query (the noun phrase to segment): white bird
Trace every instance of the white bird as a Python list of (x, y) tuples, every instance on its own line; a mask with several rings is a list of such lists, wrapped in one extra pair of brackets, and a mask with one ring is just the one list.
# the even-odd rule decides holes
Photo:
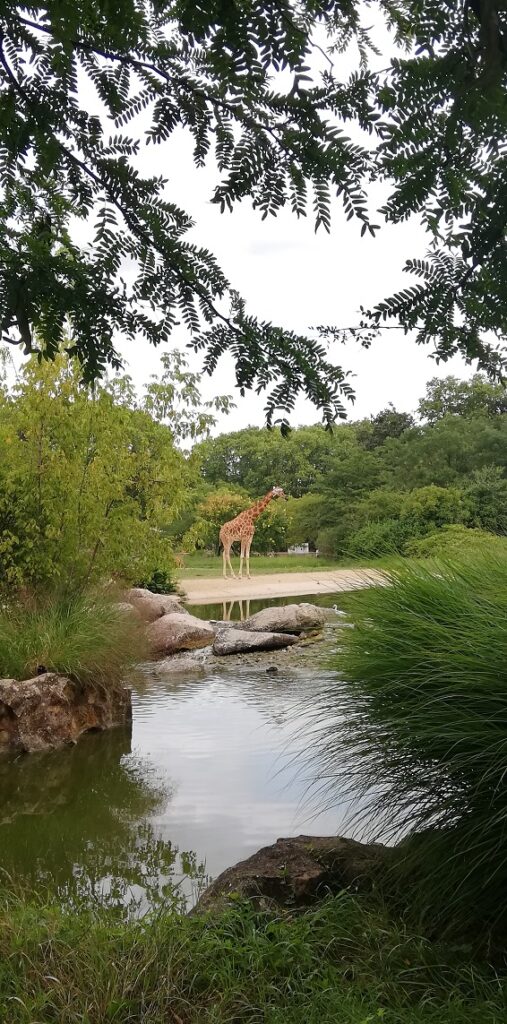
[(337, 605), (335, 603), (332, 607), (332, 609), (335, 613), (337, 615), (344, 616), (347, 614), (342, 610), (338, 609)]

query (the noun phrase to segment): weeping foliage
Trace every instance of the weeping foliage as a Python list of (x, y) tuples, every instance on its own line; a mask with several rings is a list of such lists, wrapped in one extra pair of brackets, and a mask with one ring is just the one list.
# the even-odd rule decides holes
[(386, 573), (386, 586), (371, 589), (355, 600), (352, 613), (354, 628), (342, 630), (335, 662), (341, 672), (340, 682), (330, 684), (322, 695), (317, 713), (325, 728), (319, 751), (319, 774), (333, 797), (348, 792), (356, 821), (377, 838), (391, 840), (402, 838), (393, 880), (428, 923), (441, 927), (474, 926), (478, 933), (507, 926), (503, 896), (507, 882), (507, 632), (507, 560), (487, 553), (464, 563), (404, 566)]
[[(429, 251), (407, 260), (408, 286), (364, 312), (351, 334), (367, 346), (382, 326), (417, 330), (419, 343), (430, 343), (442, 360), (459, 351), (499, 378), (506, 359), (488, 338), (505, 343), (507, 166), (506, 132), (507, 28), (503, 5), (484, 0), (462, 3), (438, 0), (262, 0), (201, 4), (170, 0), (124, 0), (114, 6), (106, 0), (60, 0), (44, 5), (5, 1), (0, 19), (0, 336), (53, 359), (70, 326), (70, 353), (80, 358), (87, 381), (120, 364), (116, 337), (164, 344), (182, 322), (211, 373), (225, 352), (234, 356), (238, 388), (266, 392), (267, 423), (281, 421), (284, 430), (299, 394), (308, 396), (328, 423), (345, 415), (344, 400), (354, 397), (347, 374), (328, 353), (327, 342), (341, 341), (350, 328), (328, 328), (303, 335), (250, 314), (209, 249), (191, 242), (192, 216), (171, 199), (166, 178), (139, 170), (145, 147), (167, 146), (178, 131), (190, 138), (197, 169), (214, 159), (217, 175), (210, 199), (224, 213), (248, 199), (264, 219), (287, 207), (298, 217), (311, 215), (316, 229), (330, 230), (332, 205), (336, 200), (361, 237), (375, 238), (379, 219), (398, 224), (416, 214), (428, 232)], [(387, 183), (387, 202), (375, 213), (369, 211), (368, 181)], [(82, 244), (72, 229), (73, 216), (93, 224), (92, 244)], [(352, 74), (344, 70), (340, 59), (349, 47), (355, 58)], [(388, 41), (388, 55), (380, 54), (375, 36)]]

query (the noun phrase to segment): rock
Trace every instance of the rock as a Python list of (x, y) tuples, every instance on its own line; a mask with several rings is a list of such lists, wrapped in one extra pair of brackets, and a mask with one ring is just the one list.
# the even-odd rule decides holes
[(256, 633), (246, 630), (234, 628), (220, 630), (216, 635), (213, 646), (213, 652), (217, 655), (230, 655), (246, 653), (254, 650), (263, 651), (284, 648), (296, 643), (298, 638), (294, 635), (270, 632)]
[(153, 622), (165, 615), (175, 612), (182, 614), (187, 614), (181, 604), (181, 599), (174, 595), (167, 596), (155, 594), (148, 590), (143, 588), (131, 588), (125, 595), (125, 602), (134, 606), (140, 614), (141, 618), (148, 622)]
[(157, 655), (174, 653), (212, 645), (215, 635), (213, 628), (205, 621), (184, 612), (173, 612), (163, 616), (150, 624), (147, 629), (147, 635), (153, 654)]
[(139, 621), (142, 617), (138, 608), (132, 604), (127, 602), (117, 602), (114, 606), (117, 610), (123, 613), (131, 615)]
[(266, 668), (266, 673), (271, 674), (277, 674), (279, 670), (277, 666), (271, 665)]
[(308, 603), (302, 603), (276, 607), (271, 607), (263, 609), (244, 621), (241, 625), (243, 629), (254, 631), (261, 631), (297, 633), (319, 629), (323, 626), (327, 618), (325, 610)]
[(305, 905), (330, 891), (335, 892), (353, 886), (356, 890), (369, 891), (391, 855), (391, 850), (378, 844), (365, 845), (347, 838), (299, 836), (287, 839), (278, 839), (276, 843), (260, 850), (249, 858), (226, 870), (208, 887), (192, 911), (193, 914), (224, 906), (232, 898), (250, 899), (263, 907)]
[(126, 687), (91, 684), (81, 684), (55, 673), (47, 673), (22, 682), (11, 679), (0, 680), (0, 750), (13, 750), (30, 752), (56, 748), (75, 743), (82, 734), (91, 730), (103, 730), (130, 722), (132, 717), (131, 692)]
[(182, 653), (180, 654), (174, 654), (155, 662), (150, 662), (141, 666), (144, 676), (157, 679), (162, 679), (179, 675), (191, 675), (200, 676), (204, 674), (206, 667), (206, 662), (190, 654)]

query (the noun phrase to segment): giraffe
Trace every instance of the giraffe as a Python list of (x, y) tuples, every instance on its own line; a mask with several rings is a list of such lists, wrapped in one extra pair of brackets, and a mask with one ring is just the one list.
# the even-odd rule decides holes
[(230, 558), (232, 544), (236, 541), (240, 541), (241, 545), (239, 578), (242, 578), (243, 559), (246, 563), (247, 578), (250, 578), (250, 570), (249, 566), (250, 550), (255, 530), (255, 522), (270, 502), (275, 498), (281, 497), (286, 498), (283, 489), (279, 487), (273, 487), (265, 496), (231, 520), (223, 525), (220, 531), (219, 538), (223, 548), (223, 576), (227, 579), (227, 566), (229, 566), (232, 576), (235, 577)]

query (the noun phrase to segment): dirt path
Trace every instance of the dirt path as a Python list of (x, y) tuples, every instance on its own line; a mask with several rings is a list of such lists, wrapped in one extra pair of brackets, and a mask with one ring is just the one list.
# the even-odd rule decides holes
[(257, 575), (250, 579), (218, 578), (191, 578), (181, 581), (181, 587), (189, 604), (205, 604), (223, 601), (236, 601), (242, 599), (258, 599), (331, 593), (354, 590), (381, 582), (381, 573), (374, 570), (361, 570), (343, 569), (343, 570), (300, 572)]

